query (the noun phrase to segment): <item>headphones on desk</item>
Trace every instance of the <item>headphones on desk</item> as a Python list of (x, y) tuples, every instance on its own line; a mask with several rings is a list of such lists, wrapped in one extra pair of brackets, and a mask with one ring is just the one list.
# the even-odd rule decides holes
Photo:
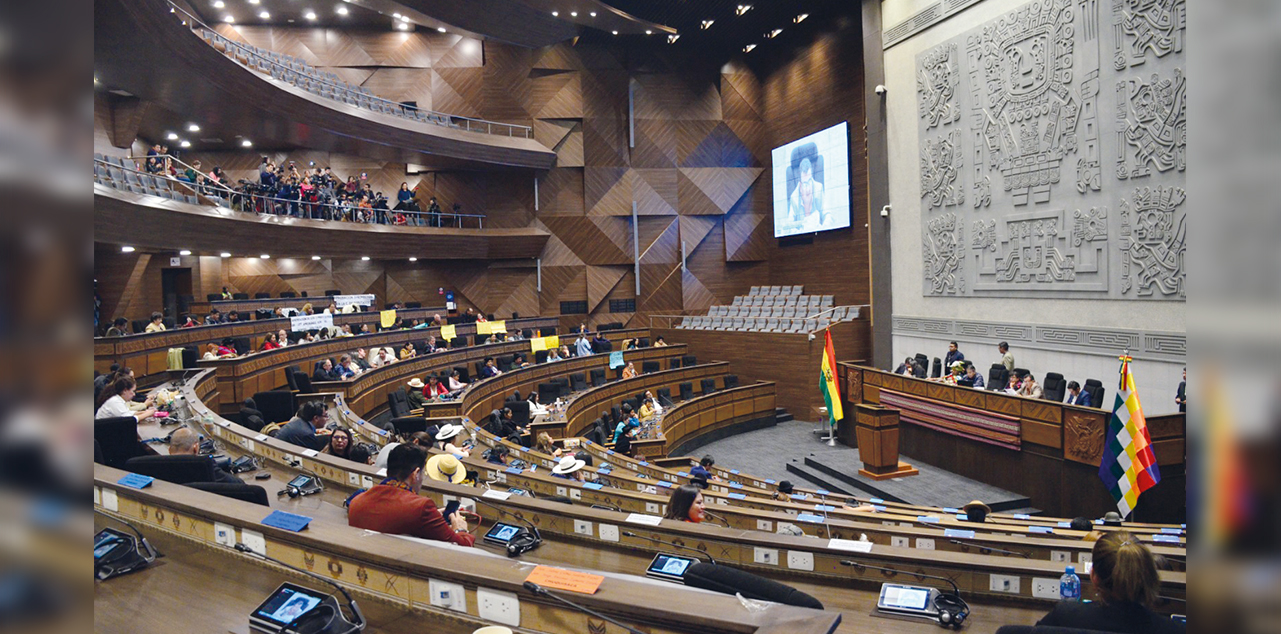
[(940, 626), (959, 630), (970, 613), (970, 609), (968, 605), (959, 595), (938, 593), (933, 602), (935, 609), (938, 613), (937, 619)]

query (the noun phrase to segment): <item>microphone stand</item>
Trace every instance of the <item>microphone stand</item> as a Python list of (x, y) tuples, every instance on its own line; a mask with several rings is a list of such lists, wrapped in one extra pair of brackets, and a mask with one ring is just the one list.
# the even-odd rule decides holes
[(1019, 556), (1025, 558), (1030, 559), (1030, 555), (1022, 552), (1008, 550), (960, 540), (956, 539), (949, 539), (950, 543), (981, 549), (1003, 554)]
[(725, 517), (720, 516), (705, 509), (704, 514), (717, 520), (723, 523), (726, 528), (733, 528)]
[[(366, 623), (362, 613), (347, 590), (338, 584), (317, 574), (296, 567), (266, 555), (257, 553), (241, 542), (237, 542), (234, 546), (235, 550), (276, 564), (332, 586), (340, 592), (347, 601), (349, 609), (353, 612), (354, 626), (358, 629), (354, 630), (359, 632), (364, 630)], [(338, 615), (342, 616), (340, 610)]]
[(523, 585), (524, 588), (534, 594), (551, 598), (576, 610), (603, 620), (616, 626), (632, 634), (645, 634), (645, 633), (604, 615), (568, 600), (550, 592), (537, 584), (526, 580)]
[(95, 507), (93, 511), (105, 517), (120, 523), (124, 525), (137, 535), (139, 545), (146, 549), (146, 554), (142, 555), (149, 565), (155, 559), (163, 556), (154, 548), (136, 526), (130, 522), (121, 518), (105, 512)]
[(513, 556), (527, 552), (536, 548), (541, 545), (542, 539), (537, 526), (528, 520), (517, 516), (506, 510), (498, 506), (483, 500), (479, 497), (471, 498), (476, 503), (482, 504), (499, 512), (502, 516), (509, 517), (526, 525), (528, 529), (528, 534), (532, 536), (532, 540), (529, 544), (519, 545), (509, 542), (507, 546), (508, 555)]
[(677, 548), (699, 553), (706, 557), (709, 563), (713, 565), (717, 565), (715, 559), (705, 550), (689, 546), (682, 545), (674, 542), (667, 541), (653, 537), (644, 537), (633, 532), (629, 531), (621, 531), (624, 536), (646, 539)]
[(910, 575), (937, 580), (946, 582), (952, 587), (954, 596), (960, 598), (959, 588), (952, 580), (946, 577), (909, 572), (896, 569), (876, 566), (850, 560), (840, 560), (841, 565), (859, 568), (865, 568), (873, 570), (898, 574)]

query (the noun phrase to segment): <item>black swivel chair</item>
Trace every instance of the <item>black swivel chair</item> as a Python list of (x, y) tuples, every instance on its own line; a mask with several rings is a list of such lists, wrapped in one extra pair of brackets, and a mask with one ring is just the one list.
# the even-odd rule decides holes
[(254, 296), (255, 299), (270, 299), (272, 295), (268, 292), (257, 292)]
[(656, 360), (648, 360), (642, 362), (642, 367), (641, 374), (648, 374), (660, 371), (660, 363)]
[(932, 370), (931, 374), (932, 378), (941, 378), (943, 370), (942, 365), (942, 360), (936, 356), (933, 361)]
[(233, 300), (247, 300), (251, 298), (248, 293), (239, 292), (237, 293), (233, 293)]
[(708, 395), (716, 391), (715, 382), (715, 378), (703, 378), (700, 382), (701, 395)]
[(551, 380), (550, 382), (558, 387), (558, 397), (566, 397), (571, 393), (569, 379), (565, 377), (558, 377)]
[(685, 355), (681, 358), (683, 367), (691, 367), (697, 365), (697, 360), (695, 355)]
[(725, 375), (723, 379), (723, 384), (725, 389), (729, 389), (735, 387), (737, 387), (739, 383), (737, 375), (731, 375)]
[(592, 387), (598, 387), (606, 383), (605, 373), (604, 369), (597, 368), (590, 370), (590, 382)]
[(574, 392), (578, 392), (587, 389), (587, 381), (586, 374), (581, 372), (572, 374), (569, 377), (571, 389)]
[(125, 463), (125, 470), (176, 484), (206, 483), (215, 481), (213, 459), (206, 455), (151, 455), (132, 458)]
[(266, 423), (283, 423), (288, 421), (294, 416), (298, 409), (294, 393), (288, 390), (274, 390), (270, 391), (254, 393), (253, 398), (257, 405), (257, 409), (263, 413)]
[(250, 338), (246, 337), (237, 337), (232, 340), (233, 346), (238, 355), (244, 355), (249, 353), (252, 350)]
[(1090, 393), (1092, 405), (1099, 408), (1108, 409), (1103, 401), (1105, 393), (1105, 389), (1100, 381), (1095, 379), (1087, 379), (1084, 384), (1082, 389)]
[(1009, 371), (1003, 364), (993, 364), (990, 369), (987, 381), (987, 388), (992, 391), (999, 391), (1004, 389), (1008, 383), (1009, 375)]
[(94, 437), (102, 452), (103, 464), (122, 470), (129, 459), (150, 454), (149, 449), (138, 440), (137, 420), (132, 416), (98, 419), (94, 421)]
[(285, 371), (288, 388), (292, 391), (297, 392), (298, 390), (297, 382), (295, 378), (295, 373), (301, 372), (301, 367), (294, 365), (296, 366), (288, 366)]
[(693, 386), (692, 382), (683, 382), (678, 385), (679, 391), (679, 396), (681, 401), (685, 401), (691, 399), (693, 396)]
[(681, 369), (681, 359), (678, 357), (674, 357), (669, 360), (669, 369)]
[(550, 382), (538, 383), (537, 387), (540, 403), (547, 404), (553, 403), (559, 394), (559, 386)]
[(1066, 382), (1062, 374), (1047, 371), (1042, 382), (1043, 394), (1043, 399), (1055, 402), (1063, 402), (1066, 392)]
[(149, 322), (145, 320), (132, 320), (131, 325), (133, 334), (139, 334), (144, 333), (147, 326)]
[(542, 364), (547, 362), (548, 354), (548, 350), (541, 350), (534, 353), (535, 359), (535, 364)]
[(512, 422), (518, 426), (524, 426), (529, 424), (531, 420), (530, 409), (530, 403), (526, 400), (520, 400), (506, 404), (512, 411)]
[(647, 337), (638, 338), (637, 345), (638, 348), (645, 348), (650, 346), (650, 339)]
[[(927, 355), (921, 353), (917, 353), (914, 357), (917, 369), (923, 368), (927, 369), (924, 371), (928, 372), (929, 363), (930, 359)], [(925, 378), (925, 376), (921, 374), (920, 378)]]
[(405, 309), (417, 309), (422, 307), (422, 303), (417, 301), (409, 301), (404, 303)]
[(406, 437), (414, 433), (427, 430), (427, 420), (422, 417), (407, 416), (394, 418), (390, 421), (397, 434)]
[(298, 294), (294, 291), (283, 291), (279, 293), (279, 298), (296, 298)]
[(243, 501), (263, 506), (270, 506), (266, 490), (262, 487), (257, 485), (228, 483), (205, 482), (187, 484), (192, 488)]
[(309, 375), (299, 370), (293, 372), (294, 383), (297, 387), (298, 393), (309, 394), (313, 394), (315, 392), (310, 375)]
[(183, 369), (192, 369), (197, 367), (197, 363), (199, 359), (199, 353), (197, 348), (190, 346), (185, 346), (182, 351)]
[(211, 293), (206, 295), (208, 303), (209, 302), (221, 301), (221, 295), (217, 293)]
[(670, 388), (663, 387), (665, 388), (659, 388), (656, 393), (656, 397), (661, 405), (665, 406), (665, 407), (672, 403)]
[(410, 416), (410, 407), (408, 401), (406, 388), (401, 387), (387, 394), (387, 400), (391, 417), (398, 418)]
[(513, 355), (501, 355), (495, 359), (497, 368), (504, 373), (511, 371), (514, 359)]
[(471, 379), (470, 373), (467, 367), (463, 366), (456, 366), (451, 369), (458, 371), (459, 375), (459, 382), (469, 383)]

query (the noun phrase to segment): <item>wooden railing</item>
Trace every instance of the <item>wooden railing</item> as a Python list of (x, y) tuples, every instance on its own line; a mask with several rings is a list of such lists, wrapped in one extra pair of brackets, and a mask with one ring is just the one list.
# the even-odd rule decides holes
[[(656, 394), (658, 390), (665, 387), (670, 389), (673, 395), (679, 395), (679, 383), (689, 382), (699, 389), (701, 379), (723, 377), (728, 371), (728, 364), (724, 362), (713, 362), (694, 366), (660, 371), (608, 383), (581, 393), (570, 402), (565, 417), (552, 437), (585, 435), (601, 410), (605, 409), (650, 390)], [(723, 388), (723, 378), (719, 383)], [(652, 455), (649, 451), (644, 454)]]

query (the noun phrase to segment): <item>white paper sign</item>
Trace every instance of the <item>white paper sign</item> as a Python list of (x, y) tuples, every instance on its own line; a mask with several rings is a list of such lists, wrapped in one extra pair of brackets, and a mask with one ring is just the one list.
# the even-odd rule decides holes
[(625, 521), (632, 523), (656, 526), (660, 524), (663, 518), (661, 516), (636, 513), (630, 513), (627, 517)]
[(349, 305), (366, 306), (373, 306), (375, 302), (375, 296), (372, 294), (363, 294), (359, 295), (340, 295), (331, 297), (331, 299), (337, 307), (342, 308)]
[(500, 491), (489, 489), (482, 494), (482, 497), (501, 500), (506, 500), (510, 498), (512, 494), (509, 492)]
[(296, 315), (290, 317), (290, 326), (292, 331), (297, 332), (302, 332), (324, 328), (333, 328), (333, 315), (326, 313), (318, 313), (311, 315)]
[(841, 539), (829, 539), (828, 547), (832, 549), (866, 553), (870, 553), (874, 542)]

